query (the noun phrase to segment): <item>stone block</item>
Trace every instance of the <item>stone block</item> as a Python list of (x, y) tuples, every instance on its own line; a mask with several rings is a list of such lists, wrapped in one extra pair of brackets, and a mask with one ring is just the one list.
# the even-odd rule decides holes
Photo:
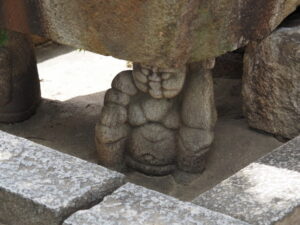
[(192, 202), (207, 208), (233, 217), (252, 224), (263, 225), (280, 224), (291, 225), (300, 224), (300, 136), (278, 148), (269, 154), (251, 164), (234, 175), (200, 196)]
[(143, 225), (148, 224), (171, 225), (169, 224), (175, 225), (179, 224), (192, 225), (244, 225), (248, 224), (232, 218), (206, 209), (187, 202), (182, 202), (174, 198), (133, 184), (129, 183), (120, 188), (111, 195), (104, 198), (104, 200), (99, 204), (90, 209), (76, 212), (66, 220), (63, 225)]
[(300, 135), (300, 43), (300, 22), (298, 19), (293, 26), (280, 28), (274, 32), (268, 37), (262, 41), (253, 42), (247, 47), (244, 62), (243, 91), (244, 113), (250, 126), (276, 135), (282, 137), (290, 139)]
[(15, 1), (1, 0), (1, 15), (0, 26), (22, 32), (31, 32), (52, 39), (61, 43), (128, 60), (163, 67), (184, 65), (187, 61), (192, 62), (215, 57), (243, 46), (251, 40), (261, 39), (269, 34), (287, 16), (300, 4), (300, 0), (270, 0), (266, 1), (250, 0), (209, 0), (171, 1), (153, 0), (149, 1), (133, 0), (108, 0), (72, 0), (22, 1), (16, 6)]
[(75, 211), (89, 207), (101, 201), (105, 195), (109, 194), (123, 184), (123, 175), (109, 170), (100, 166), (82, 160), (56, 151), (52, 149), (39, 145), (25, 139), (10, 135), (0, 131), (0, 222), (9, 225), (56, 225), (61, 224), (63, 220)]

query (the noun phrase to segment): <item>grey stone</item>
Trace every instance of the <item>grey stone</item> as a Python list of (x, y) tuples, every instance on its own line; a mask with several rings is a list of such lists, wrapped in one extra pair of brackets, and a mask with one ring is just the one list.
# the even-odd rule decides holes
[(213, 82), (212, 78), (211, 71), (205, 69), (200, 65), (195, 65), (191, 69), (191, 74), (189, 74), (188, 86), (184, 93), (181, 111), (182, 120), (185, 125), (192, 128), (211, 129), (214, 127), (216, 120), (216, 111), (214, 103)]
[(148, 189), (128, 183), (120, 188), (111, 195), (106, 197), (101, 203), (88, 210), (80, 211), (77, 212), (64, 221), (64, 225), (143, 225), (148, 224), (171, 225), (181, 225), (179, 224), (191, 225), (246, 225), (247, 223), (229, 217), (186, 202), (182, 202), (176, 199)]
[(138, 89), (143, 92), (147, 93), (148, 91), (148, 86), (140, 82), (135, 80), (135, 84)]
[(148, 78), (150, 81), (157, 82), (161, 82), (161, 77), (156, 73), (152, 73)]
[(166, 72), (162, 74), (162, 78), (163, 80), (167, 80), (171, 78), (172, 74), (173, 73), (167, 72)]
[(202, 150), (200, 149), (204, 149), (209, 147), (213, 141), (214, 137), (214, 133), (211, 131), (204, 130), (186, 127), (181, 127), (179, 131), (179, 138), (183, 141), (185, 148), (189, 149), (189, 151), (194, 152), (198, 152)]
[(133, 77), (136, 87), (140, 90), (149, 94), (154, 98), (158, 99), (165, 98), (173, 98), (179, 94), (183, 87), (186, 76), (186, 68), (185, 66), (170, 68), (160, 68), (153, 66), (143, 65), (138, 63), (134, 63), (133, 70)]
[(106, 195), (110, 193), (123, 184), (123, 175), (99, 166), (68, 155), (63, 154), (49, 148), (42, 146), (21, 138), (10, 135), (0, 131), (0, 221), (5, 224), (22, 225), (56, 225), (61, 224), (63, 220), (75, 211), (89, 207), (98, 202)]
[(210, 145), (212, 142), (214, 137), (213, 132), (206, 130), (197, 129), (185, 127), (181, 127), (179, 131), (178, 140), (177, 153), (177, 157), (178, 167), (182, 170), (186, 172), (195, 173), (199, 173), (203, 171), (205, 167), (205, 163), (207, 154), (209, 150)]
[(163, 95), (160, 81), (156, 82), (158, 81), (149, 81), (149, 84), (148, 84), (150, 88), (149, 93), (153, 98), (159, 99), (163, 98)]
[(172, 106), (174, 102), (167, 99), (162, 99), (146, 98), (148, 99), (144, 99), (144, 100), (141, 105), (142, 105), (142, 107), (144, 114), (149, 121), (161, 121), (166, 115)]
[(109, 102), (125, 106), (129, 105), (130, 99), (129, 95), (126, 94), (112, 88), (108, 90), (105, 95), (105, 102)]
[[(179, 92), (182, 88), (185, 80), (185, 75), (181, 73), (173, 73), (168, 79), (164, 79), (164, 81), (162, 83), (162, 87), (167, 90), (179, 90)], [(168, 77), (170, 73), (167, 73), (167, 76), (164, 77)], [(164, 72), (163, 75), (165, 74)]]
[(0, 118), (0, 122), (11, 123), (19, 122), (29, 118), (35, 111), (41, 99), (40, 86), (33, 45), (28, 35), (26, 35), (12, 31), (2, 30), (1, 33), (1, 39), (3, 39), (0, 44)]
[(147, 68), (142, 67), (139, 63), (134, 63), (133, 65), (133, 69), (132, 73), (134, 82), (136, 87), (141, 91), (147, 93), (148, 91), (148, 76), (150, 75), (151, 71)]
[(133, 70), (132, 75), (133, 73), (133, 77), (135, 81), (138, 81), (144, 84), (145, 84), (149, 81), (148, 80), (146, 73), (147, 75), (149, 71), (142, 68), (141, 70)]
[(124, 162), (124, 152), (126, 145), (127, 138), (125, 137), (123, 138), (111, 143), (106, 143), (103, 141), (99, 141), (98, 137), (97, 139), (96, 137), (96, 143), (98, 154), (99, 162), (106, 167), (111, 168), (114, 170), (118, 171), (122, 171), (123, 170), (125, 165)]
[(126, 123), (127, 119), (127, 109), (123, 106), (111, 103), (107, 103), (102, 109), (101, 115), (100, 118), (100, 122), (101, 124), (109, 127), (113, 127), (120, 126), (120, 124), (122, 124)]
[[(135, 96), (130, 96), (129, 105), (125, 107), (114, 105), (105, 98), (103, 111), (96, 129), (96, 144), (101, 163), (107, 167), (119, 169), (124, 163), (123, 158), (128, 166), (151, 175), (165, 175), (172, 172), (176, 167), (187, 172), (202, 172), (205, 167), (205, 157), (213, 140), (213, 130), (216, 120), (216, 113), (214, 102), (213, 84), (210, 71), (214, 63), (214, 59), (190, 65), (177, 68), (162, 68), (134, 63), (132, 72), (128, 71), (122, 72), (113, 80), (112, 87)], [(162, 82), (167, 82), (166, 89), (162, 90), (165, 96), (153, 96), (153, 92), (159, 91)], [(139, 77), (147, 78), (147, 84), (149, 88), (146, 93), (138, 85), (144, 85)], [(128, 90), (132, 85), (137, 87), (131, 94)], [(186, 76), (187, 81), (183, 90)], [(153, 79), (161, 82), (149, 81)]]
[(300, 21), (298, 21), (298, 26), (290, 27), (283, 27), (277, 30), (261, 42), (254, 42), (250, 44), (246, 51), (245, 58), (243, 85), (243, 92), (244, 112), (250, 126), (285, 138), (293, 138), (300, 134)]
[(154, 123), (149, 123), (133, 130), (131, 137), (129, 141), (129, 146), (128, 151), (133, 158), (138, 161), (145, 164), (155, 166), (172, 164), (174, 161), (176, 156), (175, 153), (175, 147), (176, 141), (174, 132), (166, 128), (161, 125)]
[(150, 81), (149, 84), (150, 88), (154, 91), (161, 91), (161, 84), (160, 80), (158, 81)]
[(149, 93), (153, 98), (158, 99), (162, 99), (163, 98), (163, 94), (162, 90), (158, 89), (156, 89), (150, 88), (149, 91)]
[(132, 103), (134, 104), (130, 104), (128, 111), (129, 121), (130, 125), (135, 126), (139, 126), (144, 124), (148, 121), (147, 120), (144, 114), (140, 104), (136, 103)]
[(172, 98), (178, 95), (178, 91), (180, 90), (163, 90), (163, 94), (165, 98)]
[(180, 125), (180, 117), (178, 111), (175, 109), (174, 109), (170, 111), (166, 116), (162, 122), (163, 122), (164, 126), (168, 127), (166, 128), (174, 129), (178, 129)]
[(193, 201), (194, 203), (215, 211), (229, 215), (233, 217), (247, 222), (251, 224), (263, 225), (280, 224), (290, 224), (292, 225), (300, 223), (299, 213), (300, 203), (300, 137), (297, 137), (286, 144), (276, 149), (272, 152), (264, 157), (251, 164), (234, 175), (200, 196)]
[(112, 82), (112, 87), (126, 94), (131, 96), (137, 94), (137, 90), (133, 82), (132, 75), (132, 71), (122, 71), (116, 76)]
[(114, 127), (109, 127), (99, 124), (97, 124), (96, 129), (96, 138), (100, 140), (104, 143), (112, 143), (124, 138), (129, 135), (130, 127), (126, 124), (122, 124), (118, 126)]

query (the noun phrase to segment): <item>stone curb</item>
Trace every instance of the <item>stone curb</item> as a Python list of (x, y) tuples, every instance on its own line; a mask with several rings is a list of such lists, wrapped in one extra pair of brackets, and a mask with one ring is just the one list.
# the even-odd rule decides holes
[(9, 225), (57, 225), (62, 223), (64, 219), (76, 211), (82, 209), (91, 207), (101, 201), (104, 197), (112, 192), (124, 183), (124, 176), (118, 173), (74, 157), (58, 152), (54, 150), (34, 143), (25, 139), (13, 136), (4, 132), (0, 131), (0, 222)]
[(127, 183), (112, 194), (104, 198), (102, 202), (90, 209), (76, 212), (66, 220), (63, 225), (143, 225), (147, 224), (156, 225), (209, 225), (246, 225), (247, 223), (234, 219), (230, 217), (198, 206), (191, 203), (180, 201), (174, 198), (145, 188), (129, 183)]
[(279, 224), (292, 224), (290, 225), (300, 224), (300, 136), (277, 148), (269, 154), (265, 156), (241, 170), (237, 173), (208, 191), (201, 195), (192, 202), (207, 208), (233, 217), (252, 224), (264, 225)]

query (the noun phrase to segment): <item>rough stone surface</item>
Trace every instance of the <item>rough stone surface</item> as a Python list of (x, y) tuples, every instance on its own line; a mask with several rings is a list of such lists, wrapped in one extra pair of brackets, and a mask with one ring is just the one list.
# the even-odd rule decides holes
[(25, 1), (16, 6), (13, 1), (6, 0), (1, 2), (1, 17), (0, 24), (11, 29), (43, 35), (62, 43), (108, 55), (136, 62), (146, 63), (150, 65), (165, 66), (174, 66), (183, 65), (188, 61), (198, 61), (220, 55), (244, 45), (250, 40), (260, 39), (268, 35), (287, 16), (299, 5), (300, 0), (270, 0), (266, 1), (248, 0), (216, 0), (166, 1), (156, 0), (150, 1), (130, 0), (126, 1), (120, 0), (92, 0), (88, 1), (80, 0)]
[(59, 152), (18, 137), (13, 136), (0, 131), (0, 222), (5, 224), (22, 225), (31, 225), (35, 224), (44, 225), (58, 225), (68, 216), (77, 210), (89, 207), (98, 202), (106, 195), (110, 193), (123, 184), (123, 175), (114, 172), (99, 166)]
[(116, 76), (112, 82), (112, 87), (120, 91), (121, 92), (131, 96), (136, 94), (137, 92), (137, 90), (133, 83), (131, 73), (133, 72), (129, 71), (124, 71), (122, 72), (121, 72)]
[(283, 27), (277, 30), (261, 42), (254, 42), (247, 48), (245, 56), (244, 76), (243, 81), (243, 91), (244, 111), (250, 126), (285, 138), (293, 138), (300, 134), (300, 43), (300, 21), (298, 21), (298, 25), (290, 27)]
[(142, 108), (140, 104), (131, 104), (128, 110), (129, 122), (132, 126), (139, 126), (144, 124), (148, 121), (147, 120), (143, 112)]
[(162, 99), (160, 100), (151, 98), (149, 99), (145, 99), (143, 103), (142, 102), (142, 107), (145, 117), (150, 121), (161, 121), (166, 115), (170, 110), (170, 109), (174, 103), (174, 102), (171, 101), (166, 99)]
[(140, 91), (147, 93), (151, 96), (156, 99), (167, 98), (172, 98), (178, 95), (182, 89), (185, 81), (186, 75), (186, 67), (185, 65), (179, 68), (159, 68), (154, 66), (150, 66), (137, 63), (134, 63), (133, 70), (133, 77), (135, 84)]
[(113, 193), (112, 195), (108, 196), (99, 204), (90, 209), (77, 212), (68, 218), (63, 225), (81, 225), (85, 224), (92, 225), (133, 225), (156, 224), (165, 225), (174, 224), (183, 224), (190, 225), (194, 224), (201, 225), (244, 225), (248, 224), (232, 218), (186, 202), (182, 202), (176, 199), (148, 189), (128, 183)]
[(34, 112), (40, 102), (40, 86), (33, 45), (29, 37), (28, 36), (17, 32), (5, 31), (6, 40), (1, 43), (0, 50), (0, 122), (11, 123), (21, 121), (30, 117)]
[(117, 104), (125, 106), (129, 104), (130, 100), (130, 97), (126, 94), (114, 89), (109, 89), (111, 90), (108, 90), (106, 95), (105, 98), (106, 96), (106, 101), (107, 101)]
[(194, 203), (215, 211), (223, 213), (247, 222), (251, 224), (266, 225), (277, 224), (290, 224), (292, 225), (300, 223), (299, 213), (300, 201), (300, 137), (297, 137), (286, 144), (280, 147), (269, 154), (248, 166), (210, 190), (201, 195), (193, 201)]
[(152, 165), (164, 165), (173, 164), (176, 156), (175, 152), (176, 146), (175, 132), (172, 131), (158, 124), (154, 124), (150, 123), (140, 127), (134, 130), (129, 141), (129, 145), (130, 147), (129, 152), (132, 157), (136, 159), (141, 163)]
[(120, 124), (124, 124), (127, 120), (127, 111), (125, 107), (115, 104), (108, 104), (102, 109), (100, 121), (101, 123), (102, 124), (109, 127), (115, 127), (119, 125)]
[[(214, 102), (213, 84), (210, 69), (214, 64), (214, 60), (208, 60), (204, 62), (178, 68), (160, 68), (134, 63), (133, 72), (126, 71), (118, 74), (112, 83), (112, 87), (118, 89), (113, 99), (110, 97), (113, 89), (109, 90), (105, 98), (104, 105), (96, 130), (96, 140), (100, 163), (108, 167), (120, 169), (120, 165), (124, 165), (124, 158), (130, 167), (151, 175), (165, 175), (174, 171), (176, 167), (187, 172), (202, 172), (205, 166), (205, 157), (213, 140), (213, 130), (216, 120), (216, 113)], [(124, 107), (115, 105), (115, 99), (120, 99), (124, 93), (130, 95), (129, 104)], [(159, 95), (154, 94), (158, 89), (162, 91)], [(146, 91), (139, 86), (147, 85)], [(133, 85), (133, 92), (129, 91)]]
[(213, 82), (212, 78), (211, 71), (204, 69), (197, 65), (192, 69), (190, 69), (194, 71), (190, 75), (190, 79), (187, 84), (189, 84), (184, 93), (183, 101), (182, 105), (181, 112), (183, 123), (187, 126), (195, 128), (207, 129), (211, 129), (214, 127), (217, 117), (214, 102)]

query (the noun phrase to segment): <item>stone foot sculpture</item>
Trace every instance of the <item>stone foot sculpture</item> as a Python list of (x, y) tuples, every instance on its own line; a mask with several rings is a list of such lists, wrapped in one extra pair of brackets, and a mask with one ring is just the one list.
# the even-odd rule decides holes
[(9, 31), (5, 31), (6, 39), (0, 48), (0, 122), (18, 122), (29, 118), (35, 111), (40, 101), (40, 87), (35, 57), (32, 43), (30, 39), (25, 35), (18, 33)]
[(216, 119), (216, 113), (213, 96), (213, 84), (211, 74), (212, 63), (205, 62), (178, 68), (167, 68), (163, 69), (135, 63), (132, 71), (123, 71), (116, 76), (112, 83), (112, 88), (106, 93), (101, 117), (96, 127), (96, 142), (101, 165), (121, 171), (126, 165), (150, 175), (162, 175), (169, 174), (178, 167), (181, 170), (194, 173), (201, 172), (205, 166), (205, 157), (213, 140), (213, 130)]

